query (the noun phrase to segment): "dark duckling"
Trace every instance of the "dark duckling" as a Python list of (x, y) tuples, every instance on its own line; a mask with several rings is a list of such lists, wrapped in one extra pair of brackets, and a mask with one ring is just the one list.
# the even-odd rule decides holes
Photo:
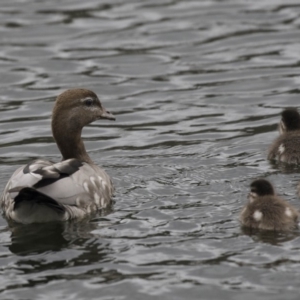
[(271, 183), (264, 179), (259, 179), (252, 182), (250, 186), (250, 192), (248, 195), (248, 202), (241, 211), (239, 219), (243, 226), (253, 229), (257, 229), (279, 231), (288, 231), (297, 228), (299, 213), (297, 209), (276, 195), (273, 187)]
[(289, 108), (284, 110), (281, 114), (282, 118), (279, 124), (279, 128), (280, 136), (274, 141), (269, 150), (268, 159), (272, 160), (276, 160), (290, 164), (300, 164), (300, 115), (297, 109)]

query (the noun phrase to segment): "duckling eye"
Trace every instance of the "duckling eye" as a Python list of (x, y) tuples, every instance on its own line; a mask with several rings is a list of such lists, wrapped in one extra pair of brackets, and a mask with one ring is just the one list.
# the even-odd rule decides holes
[(89, 98), (87, 100), (86, 98), (84, 102), (87, 107), (89, 107), (93, 105), (93, 99)]

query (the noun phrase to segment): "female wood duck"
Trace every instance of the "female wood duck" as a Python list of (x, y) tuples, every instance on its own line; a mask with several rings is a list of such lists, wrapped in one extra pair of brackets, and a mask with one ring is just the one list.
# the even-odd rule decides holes
[(99, 119), (115, 120), (114, 116), (104, 108), (94, 92), (84, 89), (70, 89), (58, 96), (54, 106), (52, 118), (52, 133), (62, 155), (62, 161), (57, 163), (42, 159), (35, 160), (16, 170), (8, 182), (0, 199), (0, 204), (6, 219), (22, 223), (36, 223), (55, 221), (63, 221), (83, 217), (109, 205), (113, 194), (113, 186), (110, 178), (104, 170), (95, 165), (87, 153), (81, 137), (81, 133), (84, 126)]

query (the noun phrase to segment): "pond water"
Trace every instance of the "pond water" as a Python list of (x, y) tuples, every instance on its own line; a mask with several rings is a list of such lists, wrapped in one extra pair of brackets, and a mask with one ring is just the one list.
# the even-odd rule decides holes
[(0, 185), (1, 191), (14, 169), (37, 156), (59, 161), (60, 155), (50, 131), (51, 110), (56, 96), (70, 87), (85, 87), (96, 92), (106, 108), (117, 116), (116, 122), (97, 122), (85, 128), (83, 134), (87, 148), (94, 161), (105, 168), (112, 178), (116, 188), (115, 203), (111, 211), (84, 222), (8, 227), (6, 220), (0, 216), (0, 299), (7, 299), (221, 299), (273, 299), (300, 299), (300, 230), (284, 234), (262, 233), (250, 234), (242, 230), (238, 221), (238, 214), (245, 202), (251, 180), (261, 176), (273, 182), (279, 194), (300, 209), (300, 201), (296, 194), (296, 186), (300, 178), (300, 168), (272, 164), (265, 159), (268, 147), (277, 134), (277, 126), (282, 107), (299, 107), (300, 59), (300, 3), (296, 0), (218, 0), (196, 1), (182, 0), (85, 0), (19, 1), (2, 0), (0, 11), (0, 138)]

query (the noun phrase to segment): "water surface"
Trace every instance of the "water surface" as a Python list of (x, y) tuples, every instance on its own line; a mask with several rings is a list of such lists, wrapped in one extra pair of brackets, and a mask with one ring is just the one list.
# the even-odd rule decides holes
[(273, 182), (279, 193), (300, 209), (300, 203), (296, 191), (300, 168), (272, 164), (265, 159), (268, 146), (277, 135), (276, 129), (282, 107), (299, 107), (300, 60), (300, 3), (289, 0), (231, 1), (147, 0), (141, 1), (119, 0), (102, 1), (90, 0), (16, 1), (2, 0), (0, 11), (0, 137), (0, 185), (1, 191), (9, 177), (18, 166), (34, 158), (43, 157), (57, 161), (61, 158), (50, 131), (51, 111), (55, 97), (64, 90), (73, 87), (83, 87), (96, 91), (106, 108), (116, 114), (117, 122), (97, 122), (85, 128), (83, 133), (87, 149), (96, 163), (103, 166), (112, 177), (116, 187), (115, 203), (111, 211), (84, 222), (9, 227), (4, 219), (0, 217), (0, 299), (214, 299), (273, 299), (299, 299), (300, 261), (300, 231), (283, 234), (258, 233), (251, 235), (240, 228), (237, 215), (245, 202), (250, 182), (257, 177), (265, 177)]

